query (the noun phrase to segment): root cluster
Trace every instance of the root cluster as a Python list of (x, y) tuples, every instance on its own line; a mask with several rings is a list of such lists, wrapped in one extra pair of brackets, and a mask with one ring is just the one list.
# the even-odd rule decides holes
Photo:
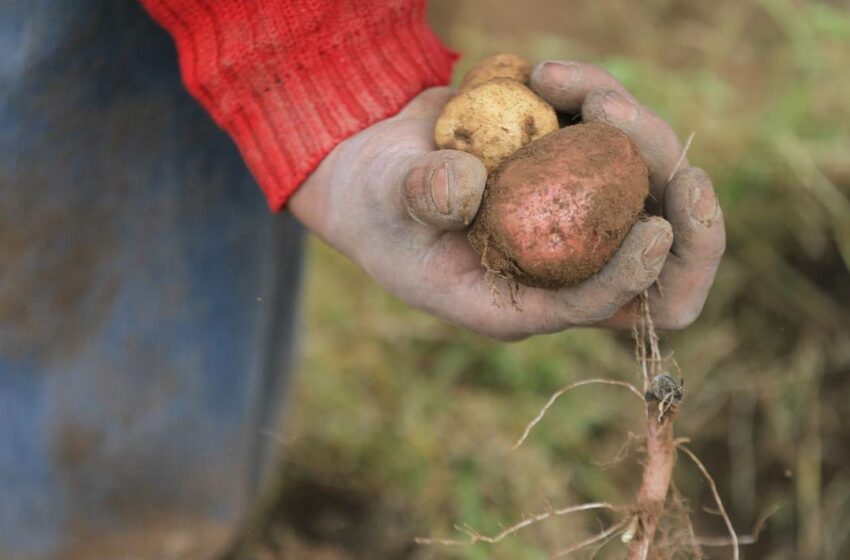
[[(685, 445), (687, 438), (675, 439), (673, 427), (676, 415), (684, 398), (683, 385), (664, 366), (677, 368), (672, 357), (662, 358), (657, 335), (651, 318), (648, 293), (644, 292), (639, 299), (638, 311), (633, 330), (635, 353), (642, 389), (629, 382), (609, 379), (588, 379), (570, 384), (553, 394), (527, 426), (512, 449), (517, 449), (526, 441), (533, 428), (543, 419), (546, 413), (563, 394), (586, 385), (616, 386), (626, 389), (641, 400), (646, 411), (645, 432), (642, 439), (645, 452), (640, 486), (634, 504), (617, 504), (594, 502), (559, 508), (548, 507), (546, 511), (526, 517), (496, 534), (487, 535), (467, 526), (455, 527), (466, 536), (460, 539), (418, 538), (417, 543), (426, 545), (469, 546), (481, 543), (495, 544), (534, 524), (560, 517), (593, 510), (607, 510), (613, 519), (610, 524), (588, 538), (551, 554), (553, 558), (560, 558), (582, 550), (593, 550), (593, 555), (619, 536), (626, 549), (626, 556), (629, 560), (668, 559), (681, 552), (698, 559), (704, 558), (703, 547), (730, 546), (734, 560), (739, 559), (739, 545), (754, 543), (771, 512), (757, 519), (751, 535), (738, 537), (724, 506), (714, 480), (699, 458)], [(679, 451), (693, 463), (710, 486), (718, 515), (723, 519), (729, 537), (702, 537), (695, 534), (687, 503), (672, 482), (673, 471)]]

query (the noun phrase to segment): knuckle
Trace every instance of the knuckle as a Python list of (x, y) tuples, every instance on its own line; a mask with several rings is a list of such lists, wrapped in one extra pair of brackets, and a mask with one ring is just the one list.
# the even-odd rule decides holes
[(674, 182), (685, 181), (693, 181), (710, 188), (713, 188), (713, 184), (708, 174), (704, 169), (694, 166), (688, 167), (679, 170), (674, 178)]
[(641, 113), (640, 107), (632, 101), (619, 93), (614, 91), (608, 91), (602, 99), (600, 106), (606, 118), (610, 121), (624, 123), (631, 123), (637, 120)]
[[(629, 299), (645, 289), (655, 281), (660, 273), (667, 254), (667, 252), (649, 262), (644, 262), (646, 258), (643, 254), (639, 253), (629, 260), (621, 270), (616, 281), (616, 285), (612, 286), (612, 291), (616, 291), (620, 299)], [(650, 250), (654, 251), (657, 249), (651, 248)]]
[(623, 86), (608, 70), (601, 66), (596, 64), (579, 62), (574, 64), (580, 69), (583, 77), (589, 82), (596, 85), (600, 88), (604, 88), (620, 90), (624, 90)]
[(600, 110), (607, 94), (614, 91), (605, 87), (597, 87), (589, 91), (585, 100), (584, 107), (585, 112)]
[(606, 307), (610, 308), (615, 306), (619, 303), (628, 301), (644, 289), (651, 282), (654, 275), (647, 271), (641, 266), (634, 266), (635, 272), (628, 270), (624, 271), (623, 275), (615, 285), (611, 285), (608, 289), (609, 294)]
[(596, 297), (584, 298), (575, 298), (560, 301), (558, 317), (559, 321), (578, 326), (590, 326), (611, 318), (620, 306), (619, 301), (626, 298), (605, 287)]
[(626, 133), (636, 125), (644, 111), (636, 101), (622, 89), (614, 87), (614, 83), (592, 89), (585, 100), (582, 112), (586, 120), (593, 121), (602, 121), (620, 128), (627, 128)]

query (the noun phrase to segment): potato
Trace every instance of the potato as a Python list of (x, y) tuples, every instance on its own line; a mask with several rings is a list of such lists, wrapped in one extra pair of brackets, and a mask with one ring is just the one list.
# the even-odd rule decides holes
[(513, 79), (527, 86), (532, 68), (530, 63), (518, 55), (505, 53), (491, 56), (482, 61), (467, 72), (459, 87), (461, 91), (475, 87), (493, 79), (500, 78)]
[(482, 161), (489, 172), (493, 171), (504, 159), (525, 144), (558, 129), (558, 121), (554, 109), (523, 84), (511, 79), (497, 78), (461, 92), (446, 104), (435, 126), (435, 141), (438, 148), (462, 150), (476, 156)]
[(490, 176), (479, 212), (469, 234), (471, 245), (482, 257), (482, 263), (489, 270), (529, 286), (555, 289), (580, 283), (598, 272), (610, 259), (642, 212), (649, 188), (647, 167), (630, 138), (615, 127), (601, 122), (566, 127), (526, 145), (511, 156)]

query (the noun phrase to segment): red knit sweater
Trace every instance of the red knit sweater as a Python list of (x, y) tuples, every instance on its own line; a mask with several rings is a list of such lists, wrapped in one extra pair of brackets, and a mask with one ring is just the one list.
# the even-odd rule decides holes
[(444, 47), (427, 25), (425, 0), (141, 0), (146, 9), (175, 39), (185, 86), (234, 140), (274, 210), (280, 210), (299, 185), (338, 142), (373, 123), (392, 115), (424, 88), (447, 83), (456, 54)]

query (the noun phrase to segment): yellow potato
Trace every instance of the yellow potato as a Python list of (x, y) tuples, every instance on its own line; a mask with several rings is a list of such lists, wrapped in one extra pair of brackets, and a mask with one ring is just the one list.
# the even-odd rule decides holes
[(475, 87), (496, 78), (510, 78), (527, 86), (532, 68), (530, 63), (518, 55), (505, 53), (494, 55), (485, 59), (468, 71), (461, 83), (460, 87), (461, 91)]
[(554, 109), (523, 84), (511, 79), (498, 78), (461, 92), (446, 104), (435, 126), (435, 142), (440, 149), (454, 149), (464, 151), (476, 156), (483, 162), (488, 172), (492, 172), (507, 157), (524, 145), (542, 136), (558, 129), (558, 120)]

